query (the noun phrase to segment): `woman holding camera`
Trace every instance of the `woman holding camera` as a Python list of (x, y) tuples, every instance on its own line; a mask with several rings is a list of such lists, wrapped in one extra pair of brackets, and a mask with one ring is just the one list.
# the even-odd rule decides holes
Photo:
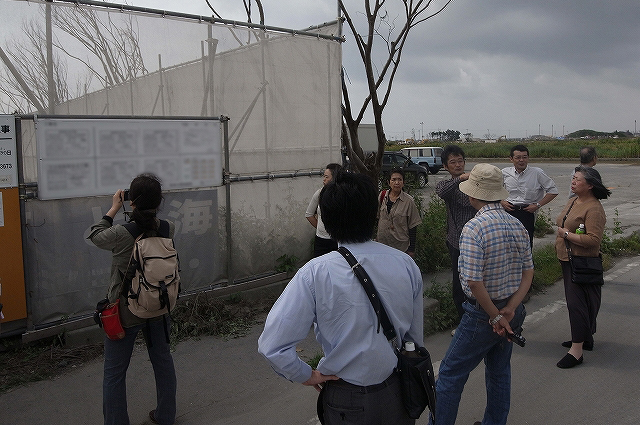
[(578, 166), (572, 179), (571, 190), (577, 197), (570, 198), (557, 220), (556, 254), (561, 263), (571, 330), (571, 341), (562, 342), (562, 346), (569, 347), (569, 352), (556, 364), (560, 368), (571, 368), (583, 363), (583, 350), (593, 350), (593, 335), (596, 331), (596, 319), (601, 303), (601, 285), (593, 284), (577, 284), (572, 282), (567, 243), (573, 255), (594, 257), (598, 257), (607, 217), (599, 200), (608, 198), (611, 193), (602, 183), (600, 175), (596, 169), (586, 166)]
[[(129, 310), (126, 304), (126, 296), (122, 295), (122, 286), (135, 242), (134, 234), (143, 234), (147, 236), (157, 236), (161, 221), (155, 216), (163, 199), (160, 180), (152, 174), (141, 174), (132, 180), (128, 194), (132, 210), (131, 217), (132, 226), (113, 225), (113, 219), (125, 201), (125, 191), (119, 190), (113, 195), (111, 207), (99, 222), (93, 225), (88, 238), (98, 247), (112, 252), (111, 278), (107, 296), (110, 303), (119, 300), (120, 319), (125, 330), (125, 336), (120, 340), (111, 340), (105, 337), (104, 346), (103, 411), (105, 424), (129, 424), (129, 418), (127, 408), (126, 383), (126, 375), (138, 331), (142, 330), (146, 340), (148, 353), (153, 367), (156, 385), (157, 407), (148, 414), (153, 423), (166, 424), (174, 424), (176, 409), (176, 376), (168, 339), (169, 317), (165, 315), (147, 320), (136, 317)], [(174, 224), (168, 221), (169, 228), (169, 238), (173, 238)]]

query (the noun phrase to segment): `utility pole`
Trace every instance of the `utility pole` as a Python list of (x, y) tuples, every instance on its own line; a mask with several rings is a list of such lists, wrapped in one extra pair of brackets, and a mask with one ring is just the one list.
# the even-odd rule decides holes
[(423, 128), (424, 122), (420, 122), (421, 126), (421, 143), (424, 139), (424, 126)]

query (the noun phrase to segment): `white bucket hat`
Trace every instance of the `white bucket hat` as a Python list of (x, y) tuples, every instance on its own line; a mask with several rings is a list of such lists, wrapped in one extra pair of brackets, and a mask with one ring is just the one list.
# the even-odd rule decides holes
[(497, 167), (493, 165), (484, 163), (480, 163), (473, 167), (468, 180), (460, 183), (459, 188), (463, 193), (474, 198), (485, 201), (498, 201), (508, 198), (509, 192), (504, 188), (502, 171)]

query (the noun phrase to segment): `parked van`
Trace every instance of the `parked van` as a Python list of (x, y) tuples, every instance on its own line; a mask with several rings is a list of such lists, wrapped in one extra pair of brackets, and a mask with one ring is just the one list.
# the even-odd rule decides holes
[(431, 174), (437, 174), (443, 166), (441, 156), (443, 149), (440, 147), (411, 147), (409, 148), (402, 148), (401, 152), (411, 159), (413, 162), (428, 168)]

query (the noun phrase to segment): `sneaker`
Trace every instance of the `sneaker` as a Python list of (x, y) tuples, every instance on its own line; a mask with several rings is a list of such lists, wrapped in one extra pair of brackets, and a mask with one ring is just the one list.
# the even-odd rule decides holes
[(454, 328), (451, 332), (451, 336), (454, 336), (457, 329), (458, 328)]

